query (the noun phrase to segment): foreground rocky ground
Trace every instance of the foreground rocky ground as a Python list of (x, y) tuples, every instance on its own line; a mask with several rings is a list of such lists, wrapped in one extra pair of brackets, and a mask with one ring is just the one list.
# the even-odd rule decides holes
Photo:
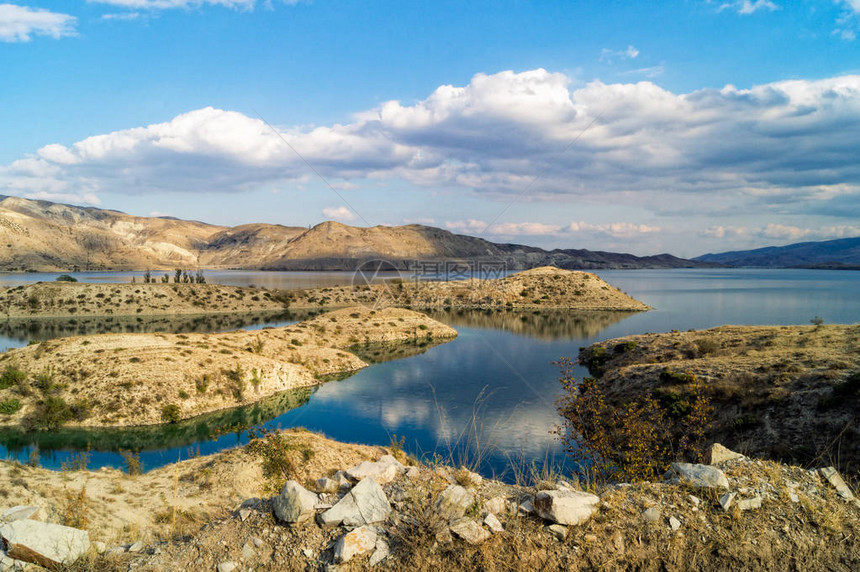
[[(335, 443), (312, 434), (293, 431), (284, 437), (300, 447), (290, 447), (296, 470), (278, 495), (265, 494), (265, 479), (256, 460), (244, 448), (204, 459), (194, 459), (135, 478), (112, 471), (53, 473), (34, 468), (3, 465), (38, 490), (56, 489), (55, 497), (7, 495), (7, 505), (30, 503), (38, 510), (29, 519), (57, 522), (65, 512), (57, 498), (78, 498), (79, 513), (102, 512), (107, 499), (96, 491), (96, 482), (113, 482), (116, 488), (142, 495), (135, 513), (156, 515), (137, 527), (119, 527), (117, 519), (91, 521), (88, 539), (57, 558), (80, 558), (65, 570), (364, 570), (428, 570), (451, 569), (482, 570), (687, 570), (691, 569), (852, 570), (860, 563), (860, 507), (834, 471), (804, 469), (743, 457), (715, 444), (709, 465), (674, 464), (662, 483), (596, 486), (548, 475), (531, 484), (508, 485), (444, 465), (416, 465), (397, 451)], [(0, 525), (0, 536), (17, 535), (7, 548), (13, 556), (34, 540), (5, 524)], [(209, 489), (199, 485), (201, 469), (208, 468), (214, 480)], [(87, 486), (84, 499), (58, 491), (76, 491), (82, 484)], [(195, 504), (209, 509), (195, 517)], [(150, 495), (140, 494), (159, 483)], [(28, 514), (19, 508), (13, 516)]]
[(390, 346), (439, 344), (456, 336), (455, 330), (420, 313), (394, 307), (377, 311), (359, 307), (332, 311), (288, 327), (206, 334), (113, 334), (60, 338), (13, 350), (0, 354), (0, 425), (52, 430), (61, 425), (96, 427), (146, 425), (174, 422), (217, 410), (248, 405), (286, 390), (319, 384), (328, 376), (345, 374), (369, 365), (350, 349), (377, 345)]
[(512, 274), (504, 278), (439, 281), (430, 281), (423, 277), (418, 280), (410, 279), (407, 273), (402, 280), (389, 280), (384, 283), (293, 291), (289, 293), (290, 307), (300, 308), (314, 307), (321, 303), (337, 306), (359, 304), (374, 306), (394, 305), (416, 309), (451, 308), (508, 308), (549, 309), (558, 308), (584, 310), (643, 311), (651, 308), (647, 305), (627, 295), (592, 273), (564, 270), (555, 267), (545, 266)]
[(580, 359), (599, 380), (610, 404), (617, 406), (634, 397), (651, 394), (668, 407), (682, 408), (693, 386), (700, 383), (715, 409), (714, 420), (708, 430), (708, 438), (726, 443), (733, 448), (755, 455), (810, 464), (838, 464), (854, 476), (860, 471), (860, 429), (855, 420), (860, 397), (860, 325), (819, 325), (758, 327), (724, 326), (707, 330), (630, 336), (597, 343), (580, 352)]

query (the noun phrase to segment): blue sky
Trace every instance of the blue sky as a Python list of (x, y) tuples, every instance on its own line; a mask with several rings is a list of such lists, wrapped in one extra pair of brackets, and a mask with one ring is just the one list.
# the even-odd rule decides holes
[(643, 2), (553, 2), (549, 1), (397, 2), (245, 0), (45, 0), (0, 2), (0, 194), (99, 206), (141, 215), (162, 214), (228, 225), (263, 222), (305, 226), (331, 218), (358, 225), (423, 223), (492, 239), (551, 247), (583, 248), (693, 256), (706, 252), (860, 235), (860, 0), (774, 0)]

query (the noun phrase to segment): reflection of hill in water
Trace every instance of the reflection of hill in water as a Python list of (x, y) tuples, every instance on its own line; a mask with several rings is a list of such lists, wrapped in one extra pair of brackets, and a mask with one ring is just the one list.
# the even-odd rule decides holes
[(450, 339), (440, 340), (425, 339), (421, 340), (415, 340), (366, 344), (362, 344), (350, 347), (349, 351), (356, 355), (369, 364), (375, 364), (414, 356), (422, 354), (431, 348), (446, 342), (450, 341)]
[(25, 342), (33, 340), (38, 341), (71, 336), (110, 333), (148, 333), (153, 332), (176, 333), (204, 333), (235, 329), (261, 324), (299, 321), (319, 313), (312, 311), (286, 311), (288, 312), (242, 314), (154, 316), (128, 317), (108, 317), (100, 316), (72, 318), (41, 318), (11, 319), (0, 322), (0, 336)]
[(153, 426), (88, 429), (84, 428), (68, 428), (50, 432), (24, 432), (19, 429), (0, 428), (0, 444), (12, 453), (34, 445), (41, 451), (68, 449), (76, 450), (117, 451), (122, 450), (141, 451), (184, 447), (200, 441), (208, 441), (218, 436), (267, 422), (290, 410), (306, 404), (315, 388), (301, 388), (272, 396), (250, 406), (231, 409), (203, 415), (175, 424)]
[(595, 336), (608, 327), (636, 313), (630, 312), (551, 310), (531, 311), (491, 310), (464, 310), (450, 309), (425, 311), (430, 317), (454, 327), (461, 326), (486, 329), (497, 329), (535, 338), (547, 340), (590, 338)]

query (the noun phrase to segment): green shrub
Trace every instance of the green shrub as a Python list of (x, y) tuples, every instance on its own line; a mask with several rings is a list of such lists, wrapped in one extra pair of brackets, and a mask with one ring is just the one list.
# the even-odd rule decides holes
[(76, 282), (79, 281), (75, 278), (67, 274), (62, 274), (55, 279), (55, 281), (62, 282)]
[(252, 440), (248, 446), (248, 451), (253, 455), (261, 460), (263, 475), (266, 480), (266, 490), (275, 493), (280, 491), (287, 480), (294, 479), (297, 475), (298, 464), (299, 460), (296, 456), (301, 455), (301, 460), (306, 461), (313, 457), (314, 451), (305, 444), (296, 443), (294, 439), (289, 440), (282, 432), (270, 432), (262, 429), (260, 432), (252, 435)]
[(74, 418), (74, 414), (68, 404), (63, 398), (56, 396), (47, 396), (36, 404), (35, 410), (22, 421), (26, 428), (31, 430), (46, 431), (55, 430)]
[(170, 423), (178, 423), (181, 419), (181, 412), (180, 407), (176, 404), (171, 403), (163, 406), (161, 410), (161, 418), (163, 422)]
[(0, 414), (6, 415), (10, 415), (15, 413), (21, 409), (22, 405), (18, 399), (8, 399), (0, 402)]
[(27, 374), (14, 366), (10, 365), (5, 368), (0, 376), (0, 390), (5, 389), (22, 384), (27, 379)]

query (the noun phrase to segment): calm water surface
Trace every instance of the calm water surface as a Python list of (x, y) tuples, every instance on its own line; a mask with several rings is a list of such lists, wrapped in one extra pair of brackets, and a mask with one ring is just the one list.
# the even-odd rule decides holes
[[(559, 395), (555, 361), (564, 356), (576, 356), (579, 348), (598, 340), (637, 333), (712, 327), (724, 324), (806, 324), (817, 315), (829, 323), (860, 323), (860, 273), (832, 271), (738, 270), (598, 271), (605, 280), (656, 308), (645, 313), (534, 313), (436, 312), (432, 316), (453, 326), (461, 333), (455, 341), (415, 351), (422, 352), (408, 358), (377, 363), (344, 380), (331, 382), (299, 394), (288, 394), (254, 408), (216, 414), (167, 428), (114, 431), (69, 431), (48, 435), (29, 435), (14, 431), (0, 432), (0, 454), (25, 460), (34, 445), (38, 445), (42, 465), (56, 468), (73, 453), (91, 447), (90, 467), (122, 465), (119, 448), (140, 450), (144, 467), (148, 469), (194, 454), (208, 454), (247, 441), (246, 425), (277, 427), (303, 426), (343, 441), (388, 445), (394, 436), (404, 437), (407, 451), (420, 455), (439, 455), (456, 460), (475, 453), (475, 442), (482, 453), (482, 472), (501, 475), (512, 462), (521, 464), (565, 461), (558, 442), (550, 432), (558, 422), (554, 404)], [(255, 284), (273, 288), (349, 284), (350, 273), (223, 273), (207, 273), (207, 281), (239, 285)], [(130, 273), (75, 275), (82, 280), (130, 281)], [(196, 324), (197, 331), (218, 331), (248, 324)], [(5, 339), (9, 347), (26, 344), (27, 333)], [(15, 275), (31, 281), (53, 279), (54, 275)], [(302, 317), (284, 315), (272, 323), (284, 324)], [(171, 323), (147, 326), (153, 328), (190, 327)], [(268, 324), (260, 317), (254, 327)], [(0, 275), (0, 283), (13, 278)]]

